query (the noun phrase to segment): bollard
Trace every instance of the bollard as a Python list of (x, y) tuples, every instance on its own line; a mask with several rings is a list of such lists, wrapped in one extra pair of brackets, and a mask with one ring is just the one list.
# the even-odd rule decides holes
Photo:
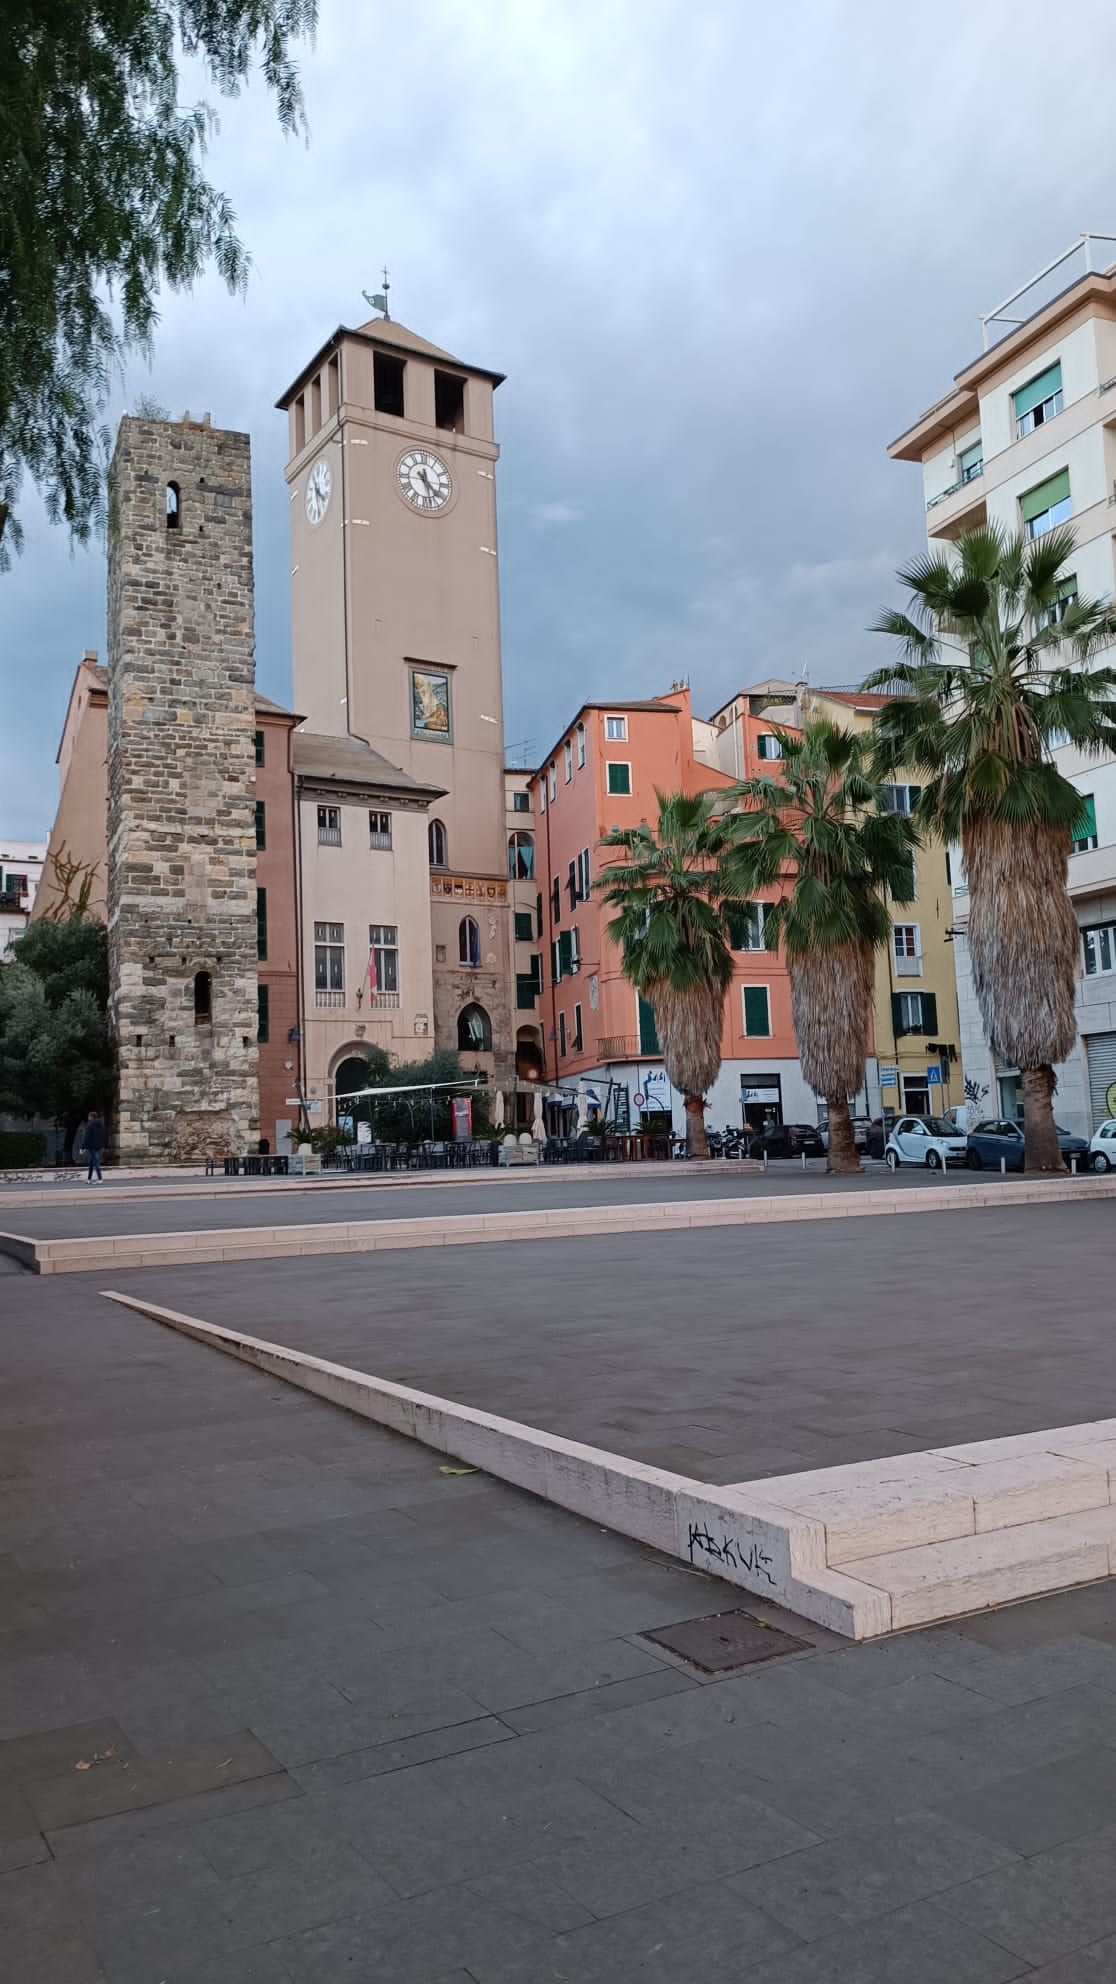
[(1006, 1177), (1006, 1158), (1002, 1156), (1000, 1162), (1000, 1166), (1001, 1176)]
[(1071, 1157), (1071, 1173), (1075, 1178), (1077, 1174), (1077, 1157), (1074, 1153)]
[(806, 1170), (806, 1154), (804, 1150), (801, 1154), (801, 1166), (804, 1174)]
[(763, 1168), (766, 1175), (768, 1167), (768, 1153), (765, 1147), (763, 1154)]

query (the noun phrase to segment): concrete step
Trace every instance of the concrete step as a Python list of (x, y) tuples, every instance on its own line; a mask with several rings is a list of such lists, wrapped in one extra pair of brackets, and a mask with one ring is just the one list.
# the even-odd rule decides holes
[[(910, 1457), (917, 1473), (884, 1473), (882, 1478), (866, 1469), (860, 1480), (833, 1480), (839, 1469), (751, 1484), (767, 1501), (825, 1525), (825, 1561), (831, 1566), (848, 1566), (859, 1560), (1105, 1507), (1111, 1501), (1114, 1469), (1108, 1465), (1109, 1447), (1068, 1455), (1040, 1452), (971, 1464), (923, 1454)], [(925, 1473), (923, 1469), (932, 1457), (937, 1465)]]
[(1116, 1507), (1109, 1506), (850, 1560), (842, 1565), (845, 1575), (888, 1595), (892, 1630), (923, 1625), (991, 1606), (1041, 1595), (1111, 1576), (1116, 1562)]

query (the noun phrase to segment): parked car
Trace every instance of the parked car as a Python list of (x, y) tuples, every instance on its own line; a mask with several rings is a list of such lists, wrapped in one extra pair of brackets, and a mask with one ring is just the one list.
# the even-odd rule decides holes
[[(976, 1124), (967, 1136), (967, 1163), (970, 1169), (978, 1170), (986, 1166), (998, 1169), (1003, 1159), (1007, 1169), (1022, 1171), (1024, 1167), (1024, 1136), (1022, 1124), (1009, 1119), (988, 1119)], [(1089, 1157), (1090, 1147), (1085, 1139), (1055, 1125), (1062, 1154), (1068, 1163), (1071, 1157), (1078, 1157), (1083, 1169)], [(1116, 1164), (1116, 1147), (1113, 1147), (1112, 1161)]]
[[(871, 1129), (871, 1120), (864, 1116), (854, 1116), (852, 1120), (854, 1139), (857, 1151), (866, 1151)], [(827, 1152), (829, 1145), (829, 1131), (828, 1120), (818, 1125), (818, 1133)]]
[(825, 1155), (825, 1147), (816, 1126), (796, 1124), (775, 1125), (753, 1137), (748, 1147), (748, 1156), (753, 1159), (772, 1158), (814, 1157)]
[(964, 1164), (967, 1154), (966, 1139), (941, 1118), (909, 1116), (899, 1118), (886, 1140), (884, 1155), (889, 1169), (896, 1171), (903, 1164), (920, 1165), (930, 1169), (941, 1169), (950, 1164)]
[(1092, 1168), (1098, 1172), (1105, 1172), (1111, 1169), (1116, 1169), (1116, 1117), (1102, 1123), (1093, 1136), (1089, 1146)]

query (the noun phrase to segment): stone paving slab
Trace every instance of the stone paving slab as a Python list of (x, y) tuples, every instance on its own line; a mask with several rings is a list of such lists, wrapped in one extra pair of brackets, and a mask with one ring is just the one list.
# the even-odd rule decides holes
[(1116, 1411), (1116, 1338), (1110, 1326), (1109, 1207), (1082, 1203), (1037, 1210), (1004, 1207), (972, 1216), (798, 1223), (791, 1249), (782, 1225), (690, 1233), (636, 1234), (422, 1253), (217, 1265), (65, 1279), (71, 1302), (96, 1307), (100, 1288), (110, 1286), (420, 1389), (707, 1482), (737, 1482), (941, 1448), (980, 1458), (980, 1443), (1010, 1436), (1043, 1449), (1052, 1423), (1064, 1430)]
[[(0, 1270), (0, 1591), (20, 1623), (0, 1630), (1, 1767), (22, 1793), (118, 1730), (139, 1755), (155, 1758), (178, 1738), (183, 1694), (189, 1692), (197, 1753), (233, 1728), (255, 1738), (300, 1704), (306, 1729), (332, 1696), (319, 1762), (352, 1761), (332, 1778), (309, 1758), (263, 1778), (38, 1835), (47, 1858), (0, 1873), (0, 1963), (9, 1977), (97, 1984), (337, 1984), (338, 1977), (394, 1984), (673, 1984), (692, 1975), (706, 1984), (996, 1984), (1049, 1965), (1051, 1984), (1101, 1979), (1116, 1927), (1112, 1826), (1102, 1762), (1116, 1751), (1116, 1602), (1108, 1585), (866, 1648), (836, 1649), (826, 1633), (778, 1616), (813, 1649), (740, 1676), (705, 1682), (640, 1639), (640, 1631), (738, 1602), (725, 1587), (482, 1476), (441, 1476), (437, 1457), (162, 1331), (138, 1341), (130, 1319), (106, 1308), (92, 1329), (85, 1283), (34, 1281)], [(470, 1639), (487, 1611), (491, 1633), (530, 1632), (556, 1658), (572, 1617), (601, 1652), (640, 1649), (641, 1674), (600, 1685), (557, 1670), (534, 1705), (472, 1711), (475, 1741), (460, 1748), (427, 1710), (428, 1753), (403, 1754), (391, 1729), (369, 1746), (369, 1716), (410, 1729), (404, 1686), (466, 1693), (485, 1678)], [(236, 1609), (214, 1611), (224, 1659), (208, 1671), (180, 1642), (208, 1593), (240, 1595)], [(97, 1601), (103, 1583), (121, 1595), (110, 1614)], [(393, 1768), (367, 1769), (377, 1748)]]
[(94, 1268), (176, 1266), (198, 1261), (270, 1260), (300, 1256), (516, 1242), (564, 1237), (580, 1239), (599, 1233), (670, 1230), (871, 1217), (901, 1212), (937, 1215), (944, 1205), (951, 1211), (974, 1211), (1026, 1204), (1037, 1206), (1116, 1200), (1116, 1178), (1080, 1181), (1012, 1180), (995, 1185), (966, 1183), (947, 1194), (916, 1195), (891, 1189), (861, 1193), (800, 1193), (796, 1195), (666, 1198), (628, 1203), (592, 1202), (573, 1205), (442, 1213), (430, 1216), (274, 1226), (237, 1224), (231, 1228), (90, 1234), (80, 1238), (33, 1239), (0, 1231), (0, 1249), (39, 1274), (75, 1273)]

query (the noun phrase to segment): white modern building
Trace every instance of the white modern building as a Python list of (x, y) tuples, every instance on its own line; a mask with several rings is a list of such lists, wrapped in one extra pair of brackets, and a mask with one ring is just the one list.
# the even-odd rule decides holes
[(27, 925), (46, 856), (46, 842), (3, 839), (0, 843), (0, 962), (9, 954), (11, 945), (22, 933)]
[[(984, 349), (956, 375), (953, 387), (889, 447), (891, 458), (922, 464), (928, 546), (940, 552), (963, 533), (989, 523), (1036, 538), (1057, 524), (1071, 524), (1077, 547), (1065, 597), (1116, 597), (1116, 262), (1116, 237), (1088, 235), (982, 320)], [(1079, 1038), (1071, 1057), (1057, 1068), (1056, 1118), (1067, 1128), (1086, 1134), (1116, 1109), (1116, 759), (1085, 759), (1068, 744), (1055, 752), (1060, 768), (1082, 793), (1081, 816), (1069, 863), (1069, 886), (1082, 935), (1077, 1007)], [(1017, 1070), (996, 1064), (985, 1038), (972, 984), (965, 933), (969, 902), (959, 862), (953, 868), (955, 954), (965, 1092), (979, 1114), (1017, 1116), (1023, 1107)]]

